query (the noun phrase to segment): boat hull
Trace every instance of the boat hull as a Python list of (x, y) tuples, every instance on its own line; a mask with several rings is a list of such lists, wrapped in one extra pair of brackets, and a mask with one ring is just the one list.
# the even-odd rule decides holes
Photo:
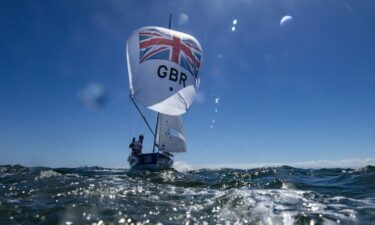
[(156, 171), (163, 170), (171, 168), (173, 164), (173, 160), (168, 156), (164, 154), (160, 153), (148, 153), (144, 154), (134, 155), (129, 156), (128, 160), (131, 170), (145, 170)]

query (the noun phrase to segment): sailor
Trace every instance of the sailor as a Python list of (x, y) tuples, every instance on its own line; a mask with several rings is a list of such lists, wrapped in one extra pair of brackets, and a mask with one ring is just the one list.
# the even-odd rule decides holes
[(132, 149), (132, 155), (136, 154), (135, 153), (134, 145), (135, 143), (135, 137), (133, 137), (132, 142), (128, 145), (130, 146), (128, 147)]
[(141, 153), (143, 148), (143, 143), (144, 137), (142, 133), (141, 135), (140, 133), (138, 142), (139, 144), (139, 153)]
[(136, 155), (141, 154), (142, 150), (142, 146), (144, 137), (141, 133), (141, 135), (139, 135), (139, 140), (136, 141), (134, 137), (133, 136), (132, 142), (129, 146), (132, 150), (132, 155)]

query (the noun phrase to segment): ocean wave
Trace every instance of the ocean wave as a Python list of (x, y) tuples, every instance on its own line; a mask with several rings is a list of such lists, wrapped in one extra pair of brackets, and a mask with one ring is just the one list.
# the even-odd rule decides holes
[(29, 169), (20, 165), (0, 165), (0, 176), (12, 175), (17, 174), (24, 173), (29, 171)]
[(43, 170), (42, 172), (41, 170), (39, 176), (34, 179), (44, 179), (54, 177), (62, 176), (63, 175), (59, 173), (52, 170)]
[(370, 166), (359, 169), (304, 169), (287, 166), (277, 167), (265, 167), (250, 169), (203, 169), (181, 172), (174, 170), (134, 173), (124, 169), (114, 169), (95, 167), (69, 168), (32, 168), (3, 166), (2, 173), (8, 175), (0, 177), (0, 224), (91, 224), (100, 222), (106, 224), (128, 223), (153, 224), (161, 223), (166, 224), (318, 224), (371, 224), (375, 219), (374, 167)]

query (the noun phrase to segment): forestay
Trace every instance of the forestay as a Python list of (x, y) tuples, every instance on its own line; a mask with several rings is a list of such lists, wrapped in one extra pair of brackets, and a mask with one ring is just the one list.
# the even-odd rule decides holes
[(184, 133), (180, 117), (178, 116), (165, 115), (160, 113), (158, 119), (158, 121), (156, 143), (159, 147), (159, 151), (168, 152), (186, 152), (186, 147)]
[(127, 56), (129, 80), (131, 95), (137, 102), (155, 111), (169, 115), (180, 115), (186, 112), (193, 102), (199, 83), (199, 77), (198, 72), (201, 64), (202, 56), (202, 50), (200, 45), (195, 38), (187, 34), (160, 27), (144, 27), (134, 32), (127, 41)]

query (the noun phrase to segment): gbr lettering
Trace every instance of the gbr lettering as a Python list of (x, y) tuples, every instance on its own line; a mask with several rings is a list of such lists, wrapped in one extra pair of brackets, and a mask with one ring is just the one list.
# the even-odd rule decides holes
[(185, 82), (187, 79), (187, 75), (184, 73), (179, 71), (175, 68), (171, 67), (169, 69), (168, 67), (164, 65), (160, 65), (157, 70), (157, 73), (160, 78), (168, 78), (170, 81), (179, 82), (179, 84), (184, 86), (185, 88)]

